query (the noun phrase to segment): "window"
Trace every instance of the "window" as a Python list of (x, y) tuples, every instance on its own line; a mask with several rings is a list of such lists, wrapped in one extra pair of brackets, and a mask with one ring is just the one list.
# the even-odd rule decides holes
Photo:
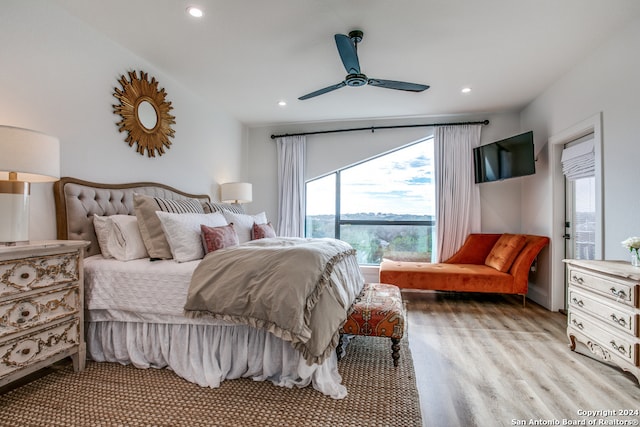
[(435, 219), (435, 196), (433, 162), (433, 138), (429, 138), (306, 182), (306, 210), (305, 233), (306, 237), (334, 237), (350, 243), (358, 252), (360, 264), (379, 264), (383, 257), (397, 260), (430, 261), (431, 257)]
[(586, 177), (573, 181), (572, 197), (573, 197), (573, 222), (574, 229), (572, 258), (591, 260), (595, 259), (596, 206), (595, 191), (595, 177)]
[(597, 215), (596, 202), (595, 157), (595, 142), (593, 132), (582, 137), (565, 144), (561, 158), (563, 169), (566, 178), (565, 193), (566, 203), (565, 226), (566, 252), (565, 256), (569, 258), (593, 260), (596, 254), (596, 219)]

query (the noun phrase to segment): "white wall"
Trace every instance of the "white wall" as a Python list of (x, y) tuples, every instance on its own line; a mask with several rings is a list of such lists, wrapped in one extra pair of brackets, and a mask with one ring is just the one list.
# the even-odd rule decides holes
[[(423, 123), (446, 123), (490, 119), (490, 124), (482, 128), (481, 145), (520, 133), (518, 112), (501, 113), (416, 119), (406, 120), (380, 120), (287, 125), (253, 128), (249, 129), (249, 180), (254, 184), (254, 199), (248, 210), (254, 212), (265, 210), (269, 218), (275, 222), (278, 214), (277, 199), (277, 162), (275, 142), (269, 137), (273, 134), (279, 134), (377, 126), (400, 125)], [(307, 136), (307, 153), (306, 178), (310, 179), (409, 143), (432, 134), (434, 129), (427, 127), (383, 130), (324, 134)], [(482, 230), (488, 232), (519, 232), (521, 227), (520, 178), (500, 182), (481, 184), (482, 222)]]
[[(488, 233), (501, 233), (506, 232), (517, 233), (521, 232), (521, 183), (524, 178), (514, 178), (507, 180), (480, 184), (481, 216), (481, 231)], [(509, 137), (530, 130), (519, 128), (519, 115), (515, 112), (491, 115), (491, 124), (482, 128), (481, 145)]]
[[(619, 243), (627, 237), (640, 234), (640, 199), (637, 189), (640, 178), (640, 133), (637, 128), (640, 117), (640, 86), (637, 79), (640, 74), (640, 56), (637, 51), (640, 44), (640, 20), (636, 20), (594, 51), (536, 99), (521, 114), (521, 127), (533, 129), (536, 143), (544, 146), (540, 154), (537, 166), (540, 172), (523, 183), (522, 227), (523, 231), (549, 235), (552, 239), (552, 244), (563, 245), (562, 239), (551, 235), (553, 221), (564, 221), (553, 217), (552, 206), (552, 182), (550, 174), (550, 147), (546, 143), (549, 138), (597, 114), (602, 112), (603, 200), (603, 256), (607, 259), (628, 259), (628, 253)], [(559, 307), (550, 305), (552, 287), (565, 287), (560, 275), (545, 270), (538, 273), (539, 280), (530, 288), (537, 301), (546, 307), (556, 311)], [(553, 269), (564, 268), (556, 262), (549, 266)]]
[[(245, 180), (247, 156), (246, 132), (242, 124), (184, 87), (161, 70), (93, 30), (55, 5), (45, 0), (3, 0), (0, 4), (0, 51), (3, 55), (0, 70), (0, 124), (28, 128), (54, 135), (61, 140), (61, 175), (101, 182), (116, 183), (136, 181), (157, 181), (194, 193), (206, 193), (218, 198), (218, 184), (229, 181)], [(150, 158), (140, 155), (124, 141), (125, 133), (119, 133), (116, 124), (120, 119), (113, 112), (112, 105), (120, 103), (113, 95), (115, 87), (121, 88), (118, 79), (131, 70), (144, 70), (159, 81), (159, 88), (165, 88), (173, 107), (171, 113), (176, 117), (175, 132), (171, 147), (160, 157)], [(55, 238), (54, 211), (51, 184), (33, 184), (32, 189), (31, 240)]]

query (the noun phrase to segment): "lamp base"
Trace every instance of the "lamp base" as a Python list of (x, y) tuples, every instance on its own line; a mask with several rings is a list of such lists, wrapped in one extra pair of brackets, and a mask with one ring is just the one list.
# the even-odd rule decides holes
[(0, 183), (0, 244), (9, 245), (16, 243), (14, 242), (29, 241), (29, 201), (30, 185), (28, 182), (16, 181), (5, 181), (3, 179)]

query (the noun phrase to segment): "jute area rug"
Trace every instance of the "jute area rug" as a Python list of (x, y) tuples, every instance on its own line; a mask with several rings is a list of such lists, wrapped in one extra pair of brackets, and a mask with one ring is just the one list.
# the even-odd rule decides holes
[(339, 369), (349, 394), (344, 400), (333, 400), (310, 387), (289, 389), (275, 386), (269, 382), (257, 382), (247, 379), (224, 381), (219, 389), (204, 388), (183, 380), (167, 369), (138, 369), (117, 364), (88, 362), (86, 371), (74, 373), (69, 363), (55, 368), (52, 373), (0, 396), (0, 426), (258, 426), (421, 426), (420, 408), (413, 365), (406, 338), (402, 342), (399, 367), (393, 367), (390, 351), (390, 340), (381, 338), (357, 337), (350, 342), (346, 355), (339, 363)]

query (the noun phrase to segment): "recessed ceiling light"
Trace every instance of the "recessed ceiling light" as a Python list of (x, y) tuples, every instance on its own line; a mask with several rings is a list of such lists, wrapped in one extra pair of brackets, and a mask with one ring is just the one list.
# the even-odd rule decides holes
[(470, 93), (472, 89), (469, 87), (465, 87), (461, 89), (461, 92), (465, 94)]
[(199, 18), (203, 16), (203, 10), (195, 6), (189, 6), (186, 10), (189, 15), (193, 17)]
[(287, 105), (287, 102), (283, 100), (279, 100), (281, 101), (278, 101), (278, 105), (281, 107), (283, 107)]

